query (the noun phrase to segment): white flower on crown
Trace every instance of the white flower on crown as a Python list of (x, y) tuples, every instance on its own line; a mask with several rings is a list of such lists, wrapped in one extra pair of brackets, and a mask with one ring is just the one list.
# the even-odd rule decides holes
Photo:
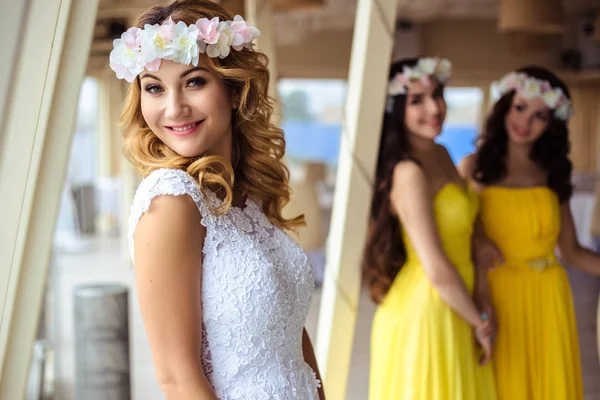
[(494, 84), (501, 93), (505, 93), (510, 91), (515, 90), (523, 85), (526, 79), (526, 75), (522, 73), (510, 72), (512, 73), (507, 74), (503, 79), (499, 81)]
[(526, 80), (524, 85), (520, 93), (524, 97), (530, 99), (542, 96), (542, 82), (536, 79), (531, 78)]
[(165, 58), (166, 59), (175, 61), (187, 65), (191, 64), (197, 67), (199, 58), (199, 50), (197, 42), (198, 36), (198, 30), (196, 25), (188, 25), (181, 21), (179, 21), (175, 26), (175, 30), (173, 40), (170, 45), (173, 50), (173, 54)]
[(157, 24), (153, 25), (146, 24), (140, 34), (141, 39), (143, 44), (142, 49), (142, 63), (145, 64), (155, 62), (159, 58), (157, 69), (160, 65), (160, 59), (165, 59), (173, 55), (175, 49), (171, 45), (175, 32), (175, 24), (170, 17), (169, 20), (162, 25)]
[(452, 65), (449, 60), (445, 59), (441, 59), (438, 63), (435, 70), (435, 74), (441, 82), (446, 82), (450, 79), (452, 71)]
[(116, 72), (118, 79), (125, 79), (130, 82), (145, 68), (139, 61), (141, 53), (141, 40), (140, 35), (141, 29), (136, 27), (132, 27), (122, 34), (120, 39), (113, 40), (114, 49), (110, 52), (110, 67)]
[(434, 58), (423, 58), (419, 60), (415, 69), (419, 71), (421, 74), (426, 75), (432, 75), (435, 73), (436, 67), (438, 63), (438, 60)]
[(219, 18), (201, 18), (194, 24), (189, 26), (180, 20), (176, 25), (171, 18), (160, 25), (146, 25), (141, 29), (135, 27), (131, 28), (118, 39), (113, 42), (114, 47), (110, 55), (110, 66), (116, 73), (118, 78), (133, 82), (137, 75), (144, 70), (155, 71), (159, 69), (162, 59), (170, 60), (184, 64), (197, 66), (199, 61), (199, 54), (205, 53), (212, 58), (225, 58), (230, 54), (231, 48), (237, 51), (248, 49), (253, 50), (253, 40), (261, 35), (257, 28), (248, 25), (241, 16), (236, 15), (233, 21), (219, 21)]
[(544, 102), (549, 108), (553, 109), (557, 108), (558, 105), (560, 101), (564, 94), (560, 88), (555, 89), (557, 90), (548, 90), (543, 92), (542, 94), (542, 98)]
[(429, 57), (419, 59), (414, 67), (404, 66), (402, 72), (397, 73), (391, 80), (388, 85), (387, 95), (393, 96), (406, 94), (408, 88), (412, 81), (420, 80), (423, 84), (428, 85), (430, 77), (434, 77), (438, 82), (444, 84), (450, 79), (452, 67), (450, 62), (445, 59), (433, 58)]
[(254, 38), (258, 38), (260, 35), (260, 31), (256, 28), (248, 25), (240, 15), (236, 15), (233, 22), (230, 25), (234, 33), (232, 40), (232, 47), (236, 50), (241, 50), (245, 47), (251, 50), (253, 49), (253, 44), (252, 42)]
[(500, 80), (494, 83), (494, 87), (498, 89), (500, 97), (512, 91), (516, 92), (522, 96), (529, 99), (540, 97), (548, 107), (554, 111), (554, 116), (559, 119), (565, 121), (569, 119), (573, 113), (572, 103), (560, 87), (553, 88), (549, 82), (531, 77), (522, 72), (512, 72), (507, 74)]
[(570, 100), (565, 100), (567, 101), (563, 101), (556, 109), (555, 112), (555, 116), (560, 119), (565, 121), (567, 120), (572, 116), (573, 112), (572, 106)]

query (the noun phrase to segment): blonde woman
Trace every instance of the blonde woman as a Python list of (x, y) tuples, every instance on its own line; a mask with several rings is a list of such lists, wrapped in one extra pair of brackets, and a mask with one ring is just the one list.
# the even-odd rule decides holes
[(150, 8), (115, 44), (110, 63), (117, 76), (131, 81), (122, 118), (126, 155), (145, 177), (136, 193), (130, 216), (130, 251), (134, 259), (138, 297), (159, 384), (168, 400), (211, 399), (324, 399), (311, 342), (303, 328), (314, 285), (313, 271), (306, 255), (285, 232), (303, 223), (303, 218), (285, 219), (280, 212), (289, 199), (288, 172), (281, 160), (285, 150), (284, 133), (269, 122), (273, 108), (268, 95), (269, 74), (265, 55), (253, 49), (252, 41), (261, 33), (238, 16), (233, 18), (222, 7), (210, 1), (190, 0)]

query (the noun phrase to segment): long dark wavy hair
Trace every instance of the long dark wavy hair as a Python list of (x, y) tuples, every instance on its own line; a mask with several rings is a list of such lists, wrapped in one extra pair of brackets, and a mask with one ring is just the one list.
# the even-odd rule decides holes
[[(530, 159), (547, 173), (547, 186), (556, 193), (561, 203), (567, 202), (573, 194), (573, 186), (571, 181), (572, 169), (572, 164), (569, 158), (570, 145), (567, 122), (556, 118), (551, 113), (547, 129), (533, 145), (530, 152)], [(511, 91), (502, 96), (495, 104), (487, 120), (484, 131), (478, 141), (478, 148), (475, 159), (475, 166), (472, 179), (484, 185), (492, 185), (501, 181), (507, 175), (506, 163), (508, 148), (508, 136), (505, 126), (505, 118), (511, 107), (515, 92)], [(553, 88), (559, 88), (570, 98), (570, 93), (565, 83), (550, 71), (544, 68), (536, 66), (527, 66), (516, 71), (538, 79), (548, 81)]]
[[(410, 152), (408, 136), (405, 125), (406, 95), (398, 95), (388, 98), (386, 110), (383, 121), (373, 195), (370, 212), (369, 228), (363, 258), (363, 276), (373, 301), (378, 304), (382, 301), (403, 264), (406, 260), (406, 250), (402, 239), (400, 222), (392, 209), (390, 195), (394, 167), (402, 160), (412, 159)], [(412, 67), (417, 64), (419, 58), (403, 59), (390, 67), (389, 81), (406, 66)]]

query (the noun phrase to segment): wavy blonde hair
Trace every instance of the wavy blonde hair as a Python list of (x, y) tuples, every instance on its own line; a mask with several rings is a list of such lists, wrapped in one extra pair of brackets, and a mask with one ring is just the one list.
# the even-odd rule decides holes
[[(124, 153), (129, 160), (144, 177), (158, 168), (172, 168), (186, 171), (198, 181), (202, 189), (206, 187), (224, 194), (224, 201), (218, 208), (213, 210), (216, 214), (223, 214), (231, 207), (233, 196), (232, 187), (235, 180), (244, 194), (261, 201), (263, 210), (268, 219), (277, 226), (290, 230), (304, 224), (304, 216), (288, 219), (282, 217), (282, 210), (290, 199), (289, 170), (282, 161), (285, 151), (285, 140), (283, 131), (270, 122), (273, 111), (273, 100), (269, 95), (269, 75), (267, 57), (259, 51), (244, 49), (240, 51), (232, 51), (225, 59), (214, 59), (202, 54), (212, 71), (223, 79), (230, 93), (239, 97), (239, 107), (232, 117), (233, 143), (233, 167), (219, 156), (184, 157), (173, 151), (155, 135), (144, 120), (141, 110), (141, 86), (139, 77), (129, 86), (121, 119), (124, 141)], [(166, 6), (154, 6), (138, 17), (134, 25), (142, 29), (145, 24), (160, 24), (170, 17), (176, 22), (182, 21), (189, 25), (193, 24), (200, 18), (218, 17), (221, 21), (234, 19), (222, 6), (206, 0), (178, 0)]]

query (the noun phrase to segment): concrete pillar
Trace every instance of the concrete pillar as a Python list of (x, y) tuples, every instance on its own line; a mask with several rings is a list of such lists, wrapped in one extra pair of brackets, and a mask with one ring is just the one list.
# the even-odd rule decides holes
[(74, 288), (74, 311), (76, 371), (76, 399), (89, 400), (131, 400), (129, 341), (128, 296), (128, 287), (117, 285), (87, 285)]
[(323, 378), (328, 400), (341, 400), (346, 398), (346, 389), (361, 286), (361, 261), (367, 229), (370, 204), (385, 100), (388, 74), (395, 34), (396, 0), (358, 0), (350, 65), (348, 91), (343, 132), (341, 141), (332, 218), (328, 241), (328, 249), (318, 328), (316, 353)]

